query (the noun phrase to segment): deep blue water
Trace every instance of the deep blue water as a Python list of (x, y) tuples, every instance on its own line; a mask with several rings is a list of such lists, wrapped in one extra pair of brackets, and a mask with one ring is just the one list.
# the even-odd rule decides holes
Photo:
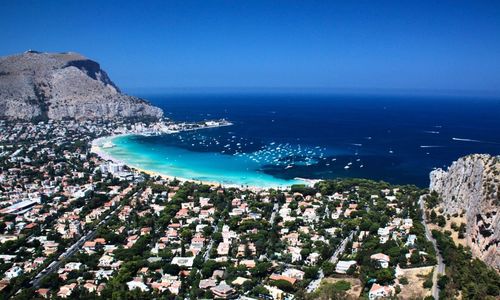
[[(180, 95), (169, 94), (165, 95), (141, 95), (164, 110), (166, 116), (175, 120), (193, 121), (218, 118), (228, 118), (235, 126), (201, 131), (180, 136), (136, 137), (137, 142), (153, 146), (158, 145), (182, 148), (191, 152), (216, 152), (225, 155), (252, 153), (264, 148), (267, 154), (262, 151), (259, 160), (262, 165), (259, 171), (281, 179), (292, 179), (296, 177), (315, 178), (362, 177), (402, 184), (428, 185), (428, 174), (433, 168), (446, 166), (461, 156), (474, 153), (500, 154), (500, 100), (466, 98), (383, 96), (369, 96), (258, 94), (198, 94)], [(310, 160), (305, 162), (306, 155)], [(298, 156), (298, 149), (302, 150)]]

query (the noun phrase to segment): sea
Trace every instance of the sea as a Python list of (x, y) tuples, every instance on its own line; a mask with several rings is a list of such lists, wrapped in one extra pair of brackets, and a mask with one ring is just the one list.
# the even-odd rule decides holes
[(429, 173), (436, 168), (445, 168), (459, 157), (474, 153), (500, 154), (500, 99), (447, 96), (356, 95), (292, 93), (232, 93), (155, 93), (139, 95), (165, 110), (165, 117), (178, 121), (199, 121), (224, 118), (232, 122), (232, 126), (157, 136), (121, 136), (112, 138), (113, 148), (104, 149), (109, 155), (131, 166), (175, 177), (237, 186), (274, 187), (283, 187), (298, 183), (305, 183), (304, 179), (361, 178), (386, 181), (395, 184), (412, 184), (422, 187), (429, 186)]

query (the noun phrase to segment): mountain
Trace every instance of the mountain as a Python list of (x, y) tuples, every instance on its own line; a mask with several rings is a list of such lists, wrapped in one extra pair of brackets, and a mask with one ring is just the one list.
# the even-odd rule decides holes
[(430, 177), (430, 190), (437, 192), (442, 200), (441, 204), (445, 215), (461, 214), (463, 211), (466, 221), (466, 233), (467, 245), (471, 248), (473, 256), (480, 258), (491, 266), (500, 269), (500, 256), (497, 252), (500, 239), (500, 216), (498, 212), (500, 205), (500, 156), (492, 156), (484, 154), (475, 154), (460, 158), (456, 161), (446, 170), (438, 169), (431, 172)]
[(100, 67), (98, 63), (76, 53), (42, 53), (34, 51), (28, 51), (22, 54), (4, 57), (0, 57), (0, 118), (12, 120), (44, 120), (51, 119), (55, 120), (68, 119), (84, 120), (89, 119), (141, 118), (160, 118), (163, 114), (162, 110), (153, 106), (143, 99), (123, 94)]

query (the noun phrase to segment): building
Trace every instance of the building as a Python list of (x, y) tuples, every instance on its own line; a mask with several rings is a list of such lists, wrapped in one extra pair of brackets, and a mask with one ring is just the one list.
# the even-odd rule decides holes
[(18, 266), (14, 266), (7, 270), (4, 275), (6, 279), (10, 280), (19, 276), (23, 273), (23, 269)]
[(337, 273), (344, 274), (348, 271), (351, 266), (356, 265), (356, 261), (352, 260), (348, 261), (339, 261), (336, 266), (336, 270), (335, 270)]
[(30, 200), (26, 200), (14, 204), (8, 207), (1, 210), (0, 209), (0, 213), (5, 214), (21, 215), (27, 212), (28, 211), (39, 202), (34, 201)]
[(181, 267), (186, 267), (190, 268), (193, 266), (194, 258), (195, 257), (174, 257), (172, 261), (172, 263)]
[(378, 254), (374, 254), (369, 257), (373, 260), (376, 260), (382, 268), (388, 268), (390, 260), (390, 257), (382, 253), (376, 253)]
[(369, 292), (369, 299), (372, 300), (384, 298), (388, 297), (394, 294), (394, 290), (393, 287), (389, 286), (383, 286), (379, 285), (376, 283), (374, 283), (371, 288)]
[(234, 295), (235, 297), (236, 292), (235, 290), (223, 281), (216, 286), (210, 289), (214, 295), (215, 299), (228, 299), (233, 298)]

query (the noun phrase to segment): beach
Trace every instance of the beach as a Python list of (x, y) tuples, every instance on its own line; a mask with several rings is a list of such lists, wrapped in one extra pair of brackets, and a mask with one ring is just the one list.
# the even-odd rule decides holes
[[(210, 177), (215, 180), (209, 180), (201, 178), (183, 176), (167, 171), (174, 169), (170, 166), (162, 168), (157, 166), (154, 156), (150, 161), (148, 158), (148, 163), (144, 163), (144, 159), (141, 160), (141, 164), (134, 160), (134, 155), (138, 153), (144, 153), (144, 151), (136, 151), (127, 149), (125, 145), (129, 144), (122, 142), (132, 138), (149, 138), (135, 133), (120, 134), (102, 137), (96, 139), (92, 141), (91, 151), (103, 159), (109, 161), (125, 165), (133, 170), (154, 176), (158, 176), (170, 181), (175, 179), (184, 182), (188, 181), (195, 182), (200, 182), (207, 185), (216, 186), (231, 187), (249, 189), (258, 191), (259, 190), (270, 188), (282, 189), (291, 186), (284, 184), (272, 184), (272, 177), (268, 176), (271, 182), (259, 181), (259, 184), (250, 184), (240, 183), (236, 180), (232, 181), (226, 180), (228, 179), (221, 175), (219, 181), (217, 173)], [(309, 185), (314, 184), (317, 180), (309, 180), (300, 178), (292, 183), (301, 183)], [(114, 146), (105, 149), (102, 144), (110, 143)], [(154, 165), (154, 168), (148, 167)]]

